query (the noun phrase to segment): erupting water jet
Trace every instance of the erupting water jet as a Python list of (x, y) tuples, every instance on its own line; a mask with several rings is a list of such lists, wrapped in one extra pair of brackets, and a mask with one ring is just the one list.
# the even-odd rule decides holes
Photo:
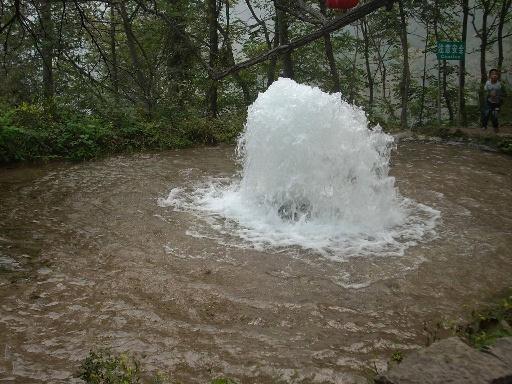
[(299, 84), (289, 79), (281, 78), (270, 86), (249, 108), (245, 129), (238, 141), (237, 152), (241, 168), (240, 175), (227, 186), (220, 181), (196, 187), (189, 193), (171, 193), (172, 197), (160, 203), (198, 212), (222, 220), (223, 233), (234, 233), (256, 246), (298, 246), (348, 255), (370, 253), (401, 254), (404, 249), (421, 239), (434, 228), (439, 212), (401, 196), (396, 188), (394, 177), (389, 175), (390, 156), (395, 141), (378, 126), (371, 128), (363, 110), (342, 100), (339, 94), (327, 94), (317, 88)]

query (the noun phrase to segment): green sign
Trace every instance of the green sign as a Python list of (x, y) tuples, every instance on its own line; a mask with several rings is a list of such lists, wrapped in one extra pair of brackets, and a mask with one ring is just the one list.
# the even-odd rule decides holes
[(464, 60), (465, 52), (465, 47), (463, 42), (459, 41), (437, 41), (437, 60)]

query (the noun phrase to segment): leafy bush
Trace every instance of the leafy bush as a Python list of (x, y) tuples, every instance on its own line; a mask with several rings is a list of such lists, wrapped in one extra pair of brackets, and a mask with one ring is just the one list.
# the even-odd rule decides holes
[(168, 117), (146, 121), (135, 115), (117, 113), (113, 118), (114, 121), (96, 116), (90, 113), (79, 113), (56, 105), (50, 112), (41, 105), (23, 103), (16, 107), (0, 106), (0, 163), (55, 158), (61, 158), (73, 160), (83, 160), (120, 152), (139, 150), (183, 148), (195, 144), (211, 145), (221, 142), (233, 142), (242, 130), (246, 115), (233, 113), (218, 119), (199, 117), (194, 112), (177, 114), (175, 119)]
[(215, 121), (211, 121), (207, 118), (200, 118), (193, 116), (188, 118), (181, 122), (181, 126), (184, 132), (186, 132), (186, 136), (190, 141), (199, 143), (204, 144), (217, 144), (218, 140), (216, 134)]
[(55, 141), (58, 146), (61, 156), (75, 160), (87, 159), (99, 156), (103, 153), (112, 151), (113, 144), (115, 135), (112, 129), (112, 124), (95, 117), (88, 116), (80, 120), (76, 119), (67, 121), (65, 124), (61, 124), (60, 129), (55, 133), (59, 135)]
[(30, 130), (42, 131), (50, 129), (54, 123), (53, 118), (49, 113), (45, 112), (44, 107), (40, 104), (30, 104), (23, 102), (17, 107), (11, 110), (11, 122), (17, 126), (32, 129)]
[(32, 160), (38, 158), (44, 153), (50, 152), (48, 137), (43, 133), (11, 125), (11, 123), (5, 121), (0, 121), (0, 162), (8, 162), (28, 160)]
[(112, 355), (111, 351), (105, 350), (91, 351), (81, 365), (77, 377), (82, 379), (88, 384), (137, 384), (141, 383), (140, 370), (139, 363), (125, 354), (117, 355)]

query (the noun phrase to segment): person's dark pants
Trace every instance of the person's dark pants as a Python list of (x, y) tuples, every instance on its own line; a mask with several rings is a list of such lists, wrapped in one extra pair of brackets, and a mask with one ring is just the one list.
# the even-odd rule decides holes
[(499, 105), (497, 104), (487, 102), (483, 113), (482, 124), (484, 129), (487, 129), (488, 121), (490, 117), (491, 119), (494, 130), (498, 130), (499, 125), (497, 115), (497, 109), (499, 109)]

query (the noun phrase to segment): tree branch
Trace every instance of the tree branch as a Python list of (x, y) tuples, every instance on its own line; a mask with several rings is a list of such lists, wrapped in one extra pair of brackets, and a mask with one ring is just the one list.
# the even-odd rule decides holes
[(4, 30), (8, 28), (10, 28), (11, 24), (12, 24), (18, 19), (21, 14), (20, 9), (20, 0), (15, 0), (14, 5), (15, 10), (14, 14), (7, 22), (7, 23), (2, 26), (1, 24), (0, 27), (0, 34), (3, 33)]
[(258, 25), (260, 25), (263, 31), (268, 48), (271, 49), (272, 45), (272, 42), (271, 42), (269, 33), (265, 23), (259, 18), (257, 16), (250, 2), (250, 0), (245, 0), (245, 2), (247, 6), (250, 11), (253, 18), (254, 18)]
[(204, 59), (201, 54), (200, 48), (192, 41), (193, 37), (190, 36), (190, 34), (184, 32), (175, 26), (175, 22), (164, 12), (158, 10), (155, 0), (152, 1), (153, 5), (153, 9), (147, 6), (146, 1), (142, 0), (135, 0), (145, 12), (155, 15), (162, 19), (178, 36), (182, 37), (184, 42), (191, 48), (193, 53), (199, 61), (201, 65), (209, 74), (213, 74), (213, 70)]
[(218, 80), (244, 69), (260, 63), (276, 55), (282, 54), (303, 46), (311, 42), (324, 37), (325, 34), (333, 32), (342, 28), (370, 13), (384, 6), (390, 6), (397, 0), (372, 0), (337, 18), (327, 23), (322, 27), (310, 34), (304, 36), (293, 41), (288, 44), (282, 45), (268, 51), (254, 58), (249, 59), (213, 75), (214, 79)]

